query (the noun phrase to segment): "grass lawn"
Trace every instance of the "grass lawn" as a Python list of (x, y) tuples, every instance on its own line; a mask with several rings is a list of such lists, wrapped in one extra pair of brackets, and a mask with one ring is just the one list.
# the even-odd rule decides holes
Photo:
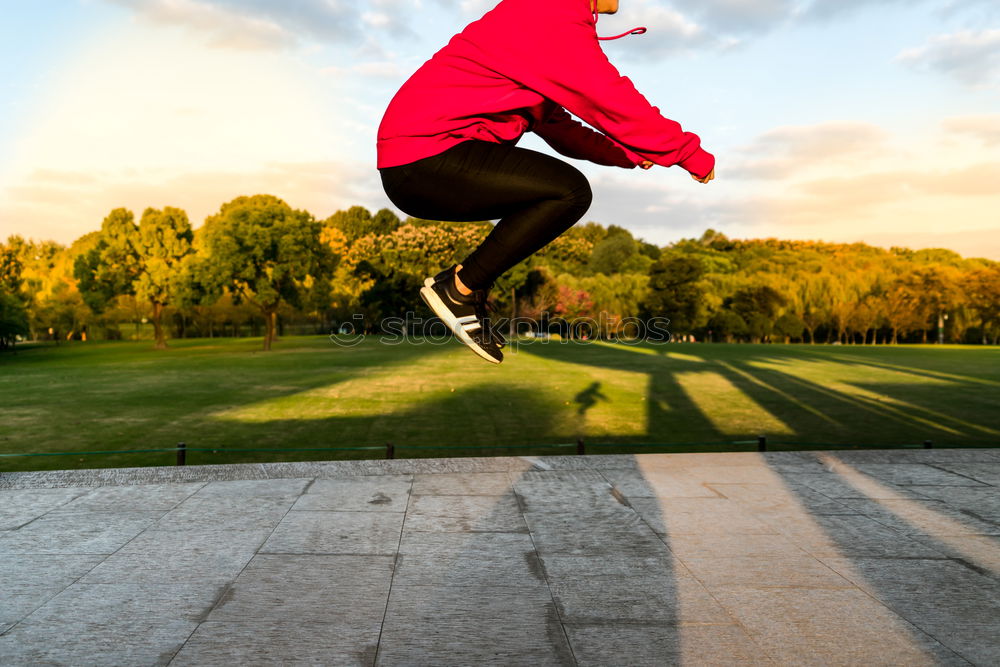
[[(388, 345), (372, 337), (355, 346), (336, 345), (325, 337), (285, 337), (268, 353), (261, 352), (261, 339), (174, 340), (167, 351), (155, 351), (148, 342), (73, 343), (56, 346), (18, 346), (16, 354), (0, 354), (0, 453), (70, 452), (170, 448), (183, 441), (191, 449), (188, 464), (382, 457), (381, 451), (283, 451), (294, 448), (361, 447), (395, 443), (397, 457), (546, 453), (573, 453), (576, 449), (545, 446), (586, 440), (589, 454), (622, 451), (672, 451), (666, 447), (629, 448), (625, 445), (676, 444), (686, 450), (755, 449), (744, 442), (765, 433), (770, 445), (915, 445), (929, 439), (937, 446), (1000, 446), (1000, 349), (969, 346), (857, 346), (564, 343), (528, 341), (509, 351), (503, 365), (488, 365), (456, 342)], [(0, 471), (171, 465), (175, 455), (163, 452), (76, 456), (0, 457)], [(237, 452), (233, 449), (270, 449), (279, 451)]]

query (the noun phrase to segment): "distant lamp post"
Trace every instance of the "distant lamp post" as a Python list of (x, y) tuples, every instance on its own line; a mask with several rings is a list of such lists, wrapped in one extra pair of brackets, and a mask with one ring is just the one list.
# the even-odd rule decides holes
[(944, 344), (944, 324), (948, 317), (948, 313), (939, 313), (938, 324), (938, 344)]

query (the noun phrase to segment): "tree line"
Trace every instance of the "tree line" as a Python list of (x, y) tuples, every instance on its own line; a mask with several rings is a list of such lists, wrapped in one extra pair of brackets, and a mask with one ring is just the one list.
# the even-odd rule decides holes
[[(147, 208), (139, 218), (123, 207), (110, 211), (99, 228), (68, 245), (13, 236), (0, 246), (0, 349), (20, 340), (117, 339), (136, 336), (143, 322), (151, 326), (156, 347), (166, 347), (168, 338), (261, 335), (267, 350), (283, 331), (330, 333), (345, 324), (374, 332), (387, 317), (430, 316), (416, 294), (425, 277), (461, 260), (493, 229), (489, 221), (461, 223), (399, 218), (387, 208), (373, 213), (358, 205), (321, 220), (268, 194), (234, 198), (194, 230), (184, 210)], [(673, 336), (715, 341), (887, 344), (936, 341), (997, 344), (1000, 333), (1000, 261), (964, 257), (945, 249), (918, 250), (778, 239), (736, 240), (714, 231), (660, 247), (636, 238), (620, 225), (580, 224), (497, 280), (491, 296), (502, 316), (539, 330), (558, 319), (563, 335), (609, 338), (627, 335), (629, 320), (665, 317)]]

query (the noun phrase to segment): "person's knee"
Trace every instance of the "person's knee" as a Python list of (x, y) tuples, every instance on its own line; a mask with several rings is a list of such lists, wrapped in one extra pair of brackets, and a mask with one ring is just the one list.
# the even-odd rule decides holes
[(579, 211), (581, 217), (591, 206), (593, 199), (593, 194), (591, 186), (588, 180), (581, 172), (577, 171), (567, 185), (566, 193), (562, 199), (575, 211)]

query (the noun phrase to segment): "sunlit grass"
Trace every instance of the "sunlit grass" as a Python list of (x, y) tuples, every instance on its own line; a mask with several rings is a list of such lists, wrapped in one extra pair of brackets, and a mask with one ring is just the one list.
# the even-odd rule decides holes
[[(570, 453), (575, 450), (537, 447), (587, 441), (589, 451), (614, 451), (596, 445), (742, 442), (766, 434), (772, 442), (883, 445), (917, 444), (929, 439), (940, 445), (1000, 445), (1000, 402), (993, 388), (1000, 383), (1000, 350), (980, 347), (861, 347), (677, 344), (640, 346), (609, 343), (532, 342), (513, 347), (500, 367), (484, 363), (457, 343), (385, 345), (371, 338), (356, 346), (336, 345), (324, 336), (280, 339), (271, 353), (260, 352), (260, 339), (173, 340), (170, 350), (156, 352), (146, 343), (78, 343), (49, 347), (19, 347), (16, 354), (0, 354), (0, 453), (63, 452), (172, 448), (179, 442), (217, 452), (191, 451), (188, 463), (237, 462), (380, 456), (380, 451), (328, 452), (284, 451), (297, 448), (395, 446), (398, 456)], [(123, 454), (0, 458), (0, 470), (171, 464), (171, 453)], [(238, 453), (226, 450), (256, 448), (280, 451)]]

